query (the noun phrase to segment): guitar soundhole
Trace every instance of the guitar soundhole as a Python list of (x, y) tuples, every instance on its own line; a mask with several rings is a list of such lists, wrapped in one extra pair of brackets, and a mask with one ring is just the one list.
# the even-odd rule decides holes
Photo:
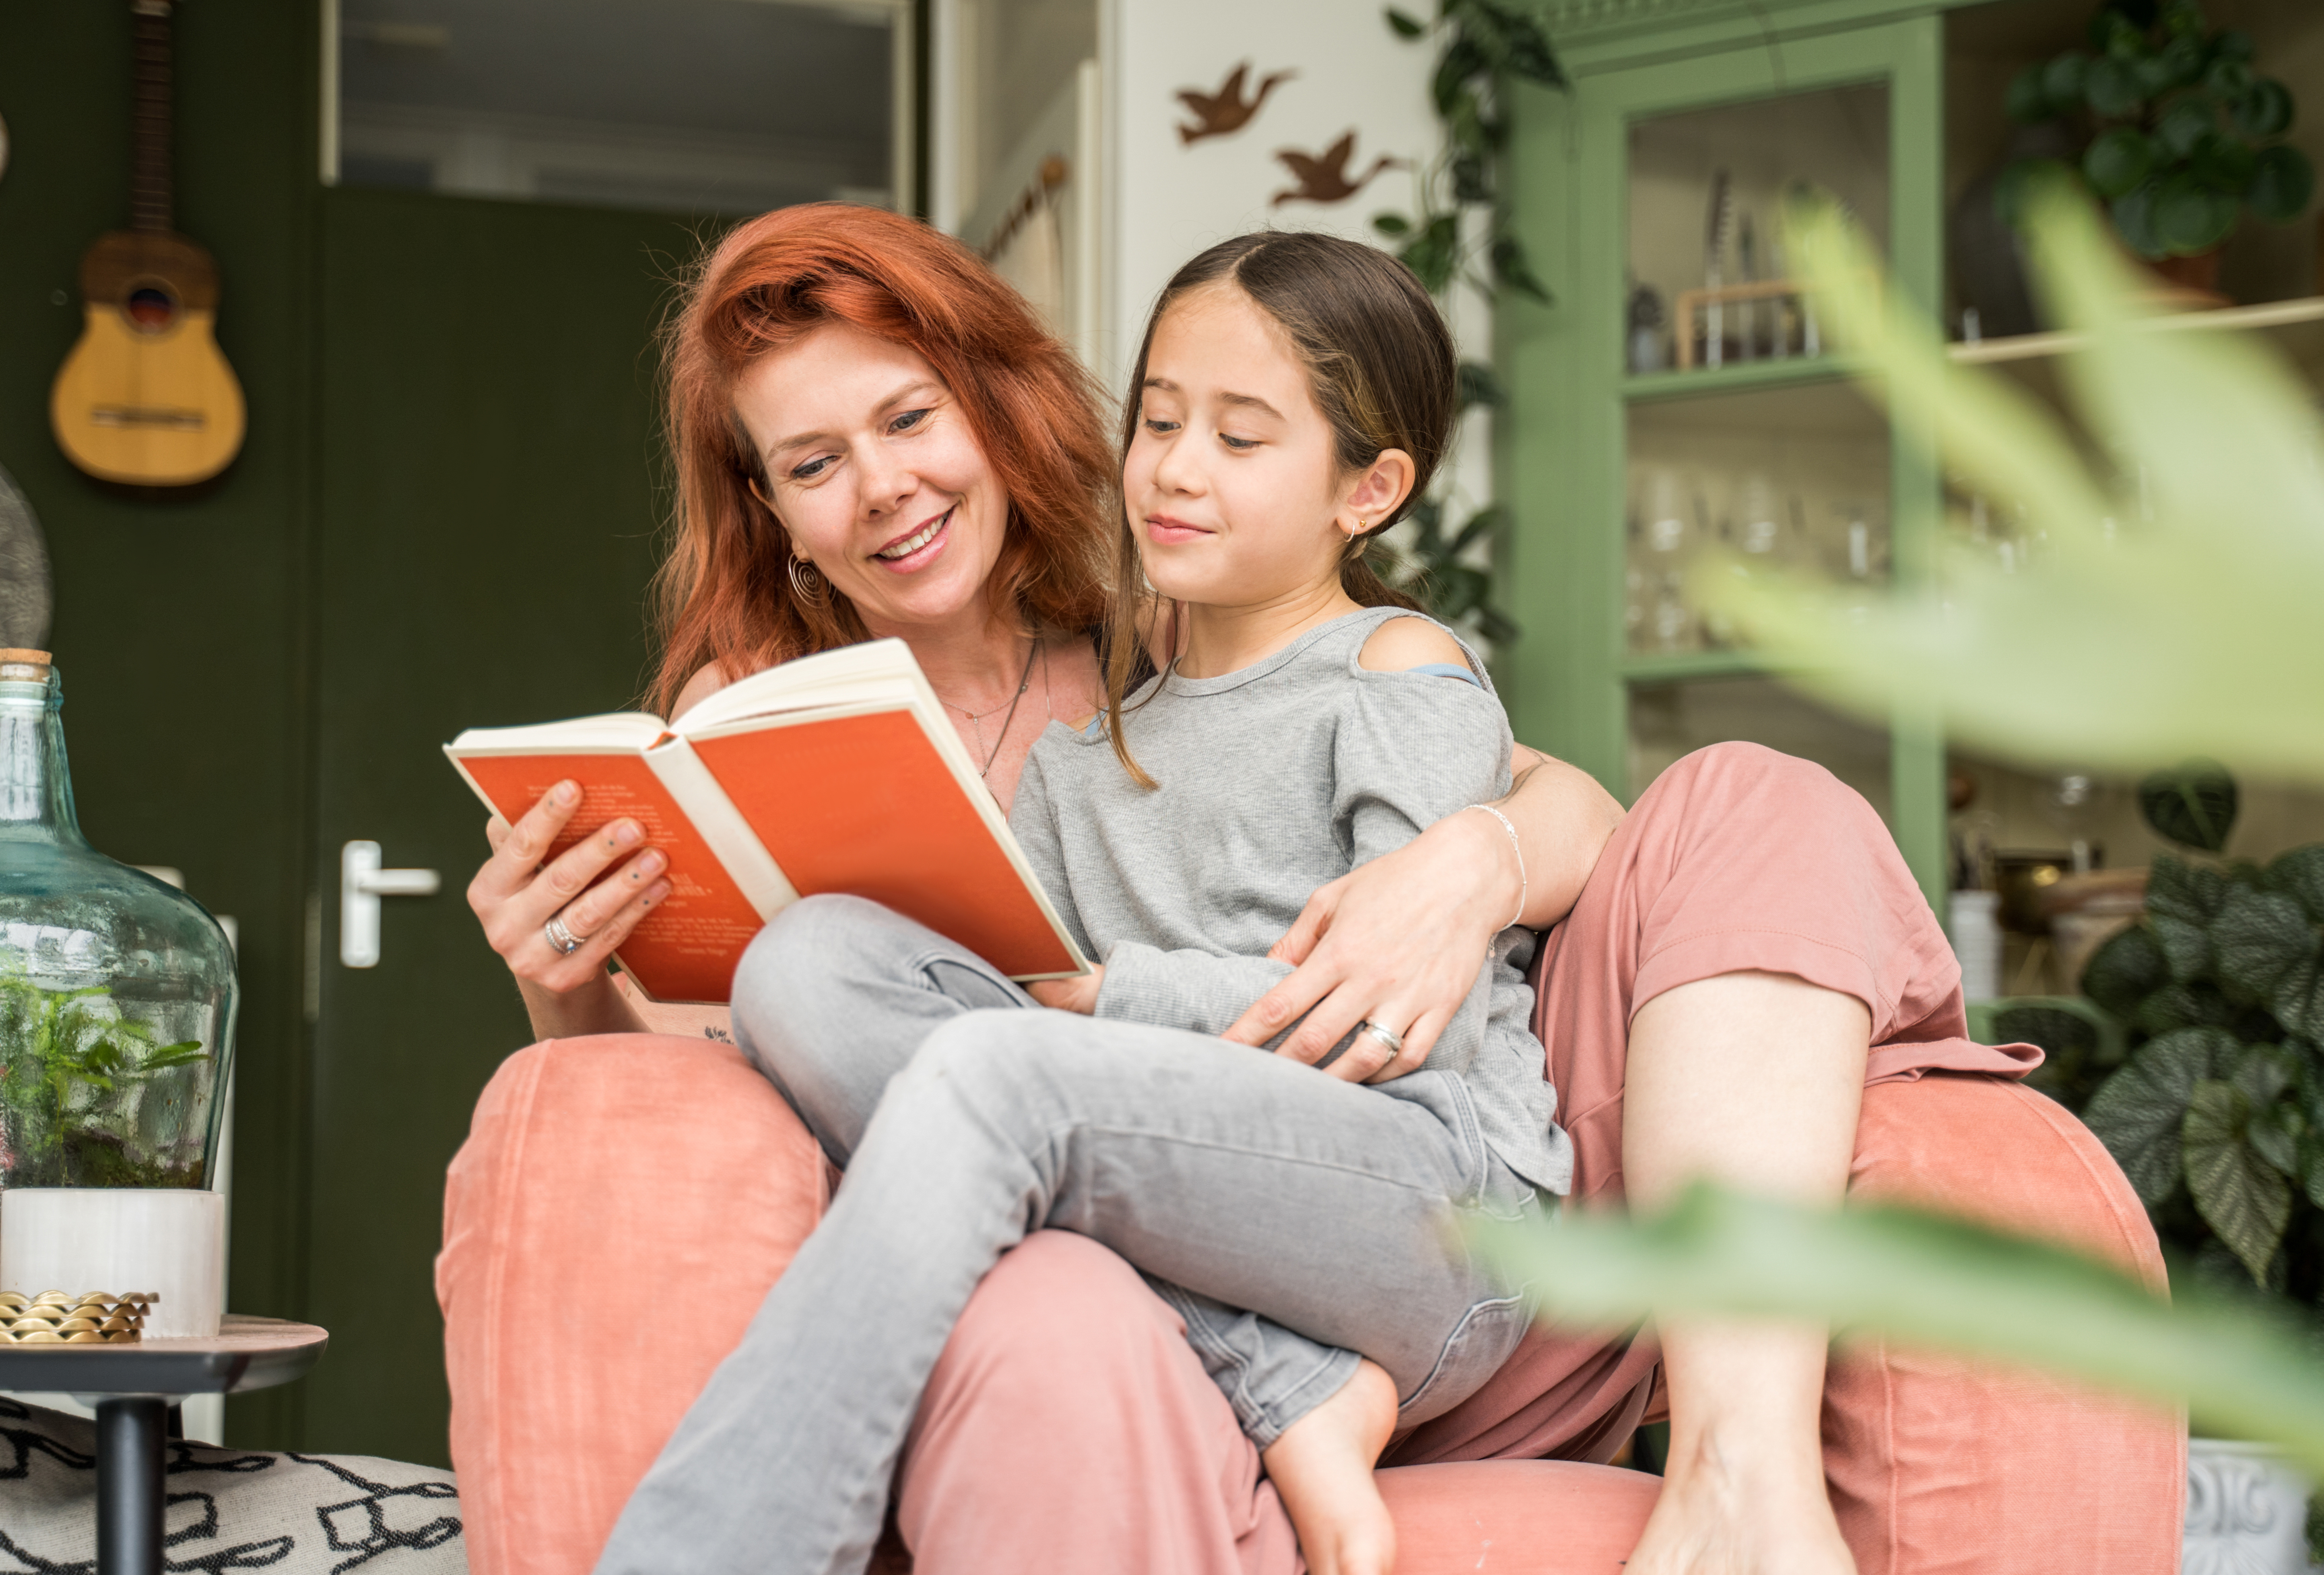
[(127, 300), (127, 314), (132, 323), (140, 329), (152, 333), (166, 328), (173, 320), (178, 304), (167, 291), (149, 286), (134, 290)]

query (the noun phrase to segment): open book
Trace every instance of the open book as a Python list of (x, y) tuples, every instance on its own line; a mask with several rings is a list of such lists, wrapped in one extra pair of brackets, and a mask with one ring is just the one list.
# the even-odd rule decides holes
[(724, 1003), (740, 955), (766, 919), (804, 894), (846, 893), (876, 900), (967, 947), (1017, 980), (1070, 977), (1088, 970), (907, 646), (890, 638), (785, 662), (716, 692), (672, 725), (647, 714), (614, 714), (527, 727), (466, 730), (445, 751), (484, 801), (512, 823), (565, 778), (582, 786), (582, 803), (548, 856), (552, 859), (613, 819), (630, 816), (669, 859), (670, 892), (619, 947), (620, 964), (656, 1000)]

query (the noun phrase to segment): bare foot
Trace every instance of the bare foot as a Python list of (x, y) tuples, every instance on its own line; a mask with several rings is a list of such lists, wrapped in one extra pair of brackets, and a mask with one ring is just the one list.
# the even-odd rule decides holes
[(1373, 1467), (1393, 1432), (1397, 1404), (1394, 1382), (1383, 1369), (1367, 1359), (1341, 1391), (1288, 1428), (1261, 1456), (1267, 1475), (1274, 1482), (1291, 1517), (1310, 1575), (1392, 1575), (1397, 1542), (1393, 1522), (1373, 1479)]
[(1707, 1438), (1686, 1461), (1673, 1460), (1661, 1495), (1626, 1569), (1626, 1575), (1857, 1575), (1857, 1566), (1838, 1529), (1819, 1470), (1809, 1480), (1799, 1471), (1770, 1471), (1765, 1460), (1730, 1460)]

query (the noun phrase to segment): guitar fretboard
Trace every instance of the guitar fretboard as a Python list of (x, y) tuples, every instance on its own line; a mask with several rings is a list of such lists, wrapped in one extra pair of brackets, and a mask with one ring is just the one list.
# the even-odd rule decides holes
[(131, 197), (133, 229), (165, 233), (174, 228), (171, 164), (172, 62), (171, 59), (171, 0), (133, 0), (134, 50), (134, 158)]

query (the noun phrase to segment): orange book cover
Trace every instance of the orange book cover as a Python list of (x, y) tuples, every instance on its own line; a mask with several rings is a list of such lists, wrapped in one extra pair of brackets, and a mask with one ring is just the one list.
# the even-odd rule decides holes
[(962, 794), (917, 719), (909, 711), (884, 711), (701, 738), (692, 747), (800, 894), (844, 893), (872, 898), (965, 944), (1011, 977), (1078, 972), (1077, 960)]
[(569, 778), (583, 786), (583, 802), (548, 856), (554, 858), (613, 819), (632, 816), (670, 860), (671, 893), (620, 946), (617, 961), (641, 988), (658, 1001), (724, 1003), (740, 955), (766, 919), (802, 894), (846, 893), (877, 900), (970, 948), (1014, 978), (1070, 977), (1088, 970), (906, 646), (882, 640), (798, 659), (729, 686), (672, 724), (636, 713), (535, 726), (466, 731), (445, 751), (481, 798), (513, 822), (557, 782)]
[(549, 753), (470, 757), (463, 765), (476, 787), (505, 820), (519, 819), (555, 784), (568, 778), (583, 786), (582, 803), (546, 855), (551, 861), (616, 818), (633, 817), (644, 827), (648, 842), (669, 857), (670, 894), (641, 922), (621, 946), (621, 963), (652, 997), (662, 1001), (724, 1002), (739, 957), (764, 920), (641, 754)]

